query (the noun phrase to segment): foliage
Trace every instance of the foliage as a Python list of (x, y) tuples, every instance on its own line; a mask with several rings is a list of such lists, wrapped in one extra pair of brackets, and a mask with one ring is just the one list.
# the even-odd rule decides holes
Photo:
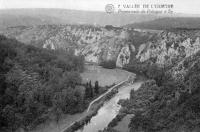
[[(199, 80), (200, 76), (200, 72), (199, 67), (200, 62), (196, 61), (192, 66), (188, 67), (188, 71), (184, 77), (186, 79), (182, 82), (177, 80), (174, 80), (166, 69), (161, 69), (154, 65), (142, 73), (155, 80), (157, 85), (157, 91), (152, 96), (148, 96), (153, 92), (152, 88), (154, 84), (148, 85), (142, 85), (139, 90), (131, 93), (130, 100), (129, 100), (122, 104), (129, 109), (128, 110), (134, 109), (135, 115), (132, 119), (129, 125), (131, 131), (157, 132), (174, 131), (191, 131), (195, 129), (200, 123), (200, 116), (199, 112), (200, 110), (199, 105), (200, 93), (199, 86), (200, 88)], [(143, 91), (141, 94), (141, 89)]]
[(164, 83), (164, 82), (168, 75), (166, 75), (168, 74), (164, 72), (167, 70), (163, 68), (156, 65), (157, 64), (152, 64), (148, 62), (140, 63), (136, 62), (133, 64), (126, 65), (124, 69), (125, 69), (132, 72), (143, 75), (144, 76), (150, 79), (154, 79), (159, 87), (162, 83)]
[(147, 117), (146, 117), (139, 112), (137, 112), (134, 117), (134, 118), (131, 119), (131, 125), (129, 125), (133, 131), (134, 130), (139, 131), (144, 130), (144, 132), (153, 132), (152, 127), (153, 127), (153, 123), (151, 119)]
[(154, 79), (157, 83), (159, 87), (160, 86), (163, 80), (164, 75), (164, 71), (163, 68), (158, 67), (156, 64), (154, 64), (150, 66), (146, 74), (150, 79)]
[(104, 61), (100, 63), (100, 66), (104, 67), (102, 68), (112, 69), (116, 68), (116, 62), (113, 60), (106, 60), (108, 61)]
[(98, 81), (95, 81), (95, 86), (94, 90), (95, 88), (95, 93), (98, 94), (99, 92), (99, 85)]
[(86, 100), (88, 98), (93, 98), (94, 96), (94, 91), (90, 80), (89, 83), (87, 81), (85, 88), (86, 88), (85, 92), (85, 96)]
[(9, 129), (13, 131), (18, 128), (21, 127), (25, 129), (29, 129), (38, 123), (45, 120), (49, 116), (44, 116), (52, 113), (57, 121), (62, 113), (73, 113), (82, 111), (84, 104), (84, 93), (77, 89), (78, 86), (81, 85), (81, 78), (79, 72), (83, 71), (83, 58), (81, 57), (70, 54), (63, 51), (51, 51), (43, 49), (39, 49), (35, 47), (28, 45), (24, 45), (13, 39), (8, 39), (4, 36), (0, 36), (0, 129)]

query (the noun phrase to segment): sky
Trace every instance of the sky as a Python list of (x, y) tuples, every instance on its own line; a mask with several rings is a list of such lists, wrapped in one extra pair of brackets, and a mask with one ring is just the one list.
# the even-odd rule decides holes
[(108, 4), (112, 4), (116, 6), (119, 4), (147, 4), (145, 3), (152, 4), (173, 4), (174, 6), (174, 12), (178, 13), (193, 14), (200, 14), (200, 0), (0, 0), (0, 9), (4, 9), (23, 8), (54, 8), (71, 9), (80, 10), (99, 11), (104, 11), (105, 9), (105, 5)]

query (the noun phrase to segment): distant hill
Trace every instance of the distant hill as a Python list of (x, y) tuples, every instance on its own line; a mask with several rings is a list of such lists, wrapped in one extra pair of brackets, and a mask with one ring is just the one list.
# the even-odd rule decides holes
[(161, 18), (154, 20), (146, 22), (135, 23), (133, 24), (125, 25), (129, 27), (130, 27), (130, 26), (134, 28), (145, 29), (170, 29), (177, 28), (194, 29), (200, 29), (200, 18), (198, 17), (169, 17), (165, 18)]
[(16, 26), (27, 26), (36, 25), (57, 24), (83, 24), (102, 25), (100, 26), (108, 25), (119, 26), (137, 22), (141, 22), (153, 20), (157, 18), (158, 18), (158, 16), (150, 15), (130, 14), (108, 14), (104, 12), (83, 11), (76, 10), (56, 9), (11, 9), (9, 10), (0, 10), (0, 28)]

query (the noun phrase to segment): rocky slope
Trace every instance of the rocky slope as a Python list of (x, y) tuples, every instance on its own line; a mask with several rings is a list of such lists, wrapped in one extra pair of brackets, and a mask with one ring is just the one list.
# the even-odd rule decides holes
[[(145, 52), (150, 54), (144, 62), (154, 62), (155, 64), (148, 65), (148, 63), (144, 63), (147, 69), (143, 71), (148, 78), (155, 79), (146, 81), (137, 91), (131, 91), (130, 98), (129, 100), (120, 101), (123, 107), (121, 115), (124, 114), (134, 114), (129, 124), (130, 131), (139, 132), (184, 132), (199, 132), (200, 118), (199, 108), (200, 108), (199, 102), (200, 98), (199, 77), (200, 56), (199, 45), (199, 31), (190, 30), (184, 31), (183, 30), (179, 31), (173, 31), (173, 33), (180, 35), (187, 36), (183, 40), (179, 42), (176, 49), (172, 43), (167, 50), (166, 44), (161, 43), (162, 48), (157, 44), (154, 48), (148, 47)], [(161, 56), (164, 52), (169, 60), (173, 60), (168, 52), (170, 48), (176, 54), (172, 57), (175, 58), (174, 63), (167, 61), (160, 63), (157, 58)], [(102, 132), (117, 132), (113, 126), (107, 126), (109, 127)], [(114, 123), (118, 122), (120, 118), (115, 118)], [(139, 49), (145, 49), (142, 44)], [(158, 49), (157, 53), (153, 54), (155, 49)], [(150, 55), (152, 55), (154, 59), (150, 59), (151, 57)], [(184, 49), (181, 52), (180, 48)], [(181, 38), (175, 37), (179, 40)], [(168, 32), (172, 34), (172, 31)], [(163, 60), (167, 58), (163, 58)]]
[(138, 57), (142, 63), (143, 62), (150, 59), (150, 58), (154, 58), (156, 63), (160, 65), (169, 65), (175, 63), (175, 60), (190, 56), (196, 53), (200, 48), (200, 44), (199, 37), (200, 33), (199, 31), (195, 31), (193, 32), (189, 31), (186, 33), (192, 33), (193, 35), (190, 36), (183, 31), (184, 32), (162, 32), (162, 33), (158, 35), (160, 39), (155, 42), (149, 42), (145, 44), (143, 44), (138, 48), (140, 49), (137, 55), (137, 59)]
[(0, 33), (4, 34), (9, 37), (13, 37), (22, 42), (49, 49), (60, 49), (71, 50), (74, 54), (79, 55), (84, 55), (86, 61), (98, 63), (108, 60), (112, 60), (116, 61), (116, 66), (121, 67), (136, 62), (144, 62), (149, 61), (157, 64), (162, 67), (167, 66), (165, 67), (171, 66), (178, 62), (180, 62), (185, 58), (190, 56), (194, 54), (200, 50), (200, 39), (199, 41), (200, 31), (198, 30), (187, 30), (181, 29), (160, 31), (162, 30), (142, 30), (129, 28), (103, 27), (97, 27), (86, 25), (44, 25), (38, 26), (28, 27), (24, 26), (8, 28), (6, 30), (2, 30)]
[[(118, 67), (122, 67), (124, 65), (129, 63), (131, 52), (136, 52), (135, 46), (128, 43), (129, 35), (128, 30), (119, 28), (115, 28), (109, 29), (102, 27), (85, 26), (71, 25), (62, 26), (50, 25), (42, 25), (44, 26), (26, 27), (24, 26), (8, 28), (0, 32), (4, 34), (9, 37), (13, 37), (22, 42), (27, 44), (31, 44), (36, 46), (45, 48), (50, 49), (62, 49), (71, 50), (77, 55), (84, 55), (86, 60), (90, 62), (100, 63), (101, 61), (110, 60), (115, 60)], [(146, 35), (146, 34), (135, 31), (131, 34), (141, 34)]]

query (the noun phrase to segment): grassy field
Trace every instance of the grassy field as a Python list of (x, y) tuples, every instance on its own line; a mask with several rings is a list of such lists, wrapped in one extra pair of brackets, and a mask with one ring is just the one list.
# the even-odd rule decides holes
[(91, 65), (86, 65), (85, 67), (85, 71), (81, 74), (83, 81), (83, 83), (89, 82), (91, 80), (93, 86), (95, 81), (99, 81), (99, 85), (103, 87), (104, 86), (109, 86), (113, 84), (114, 83), (118, 83), (124, 80), (128, 77), (129, 73), (129, 72), (119, 69), (106, 69), (99, 66)]

